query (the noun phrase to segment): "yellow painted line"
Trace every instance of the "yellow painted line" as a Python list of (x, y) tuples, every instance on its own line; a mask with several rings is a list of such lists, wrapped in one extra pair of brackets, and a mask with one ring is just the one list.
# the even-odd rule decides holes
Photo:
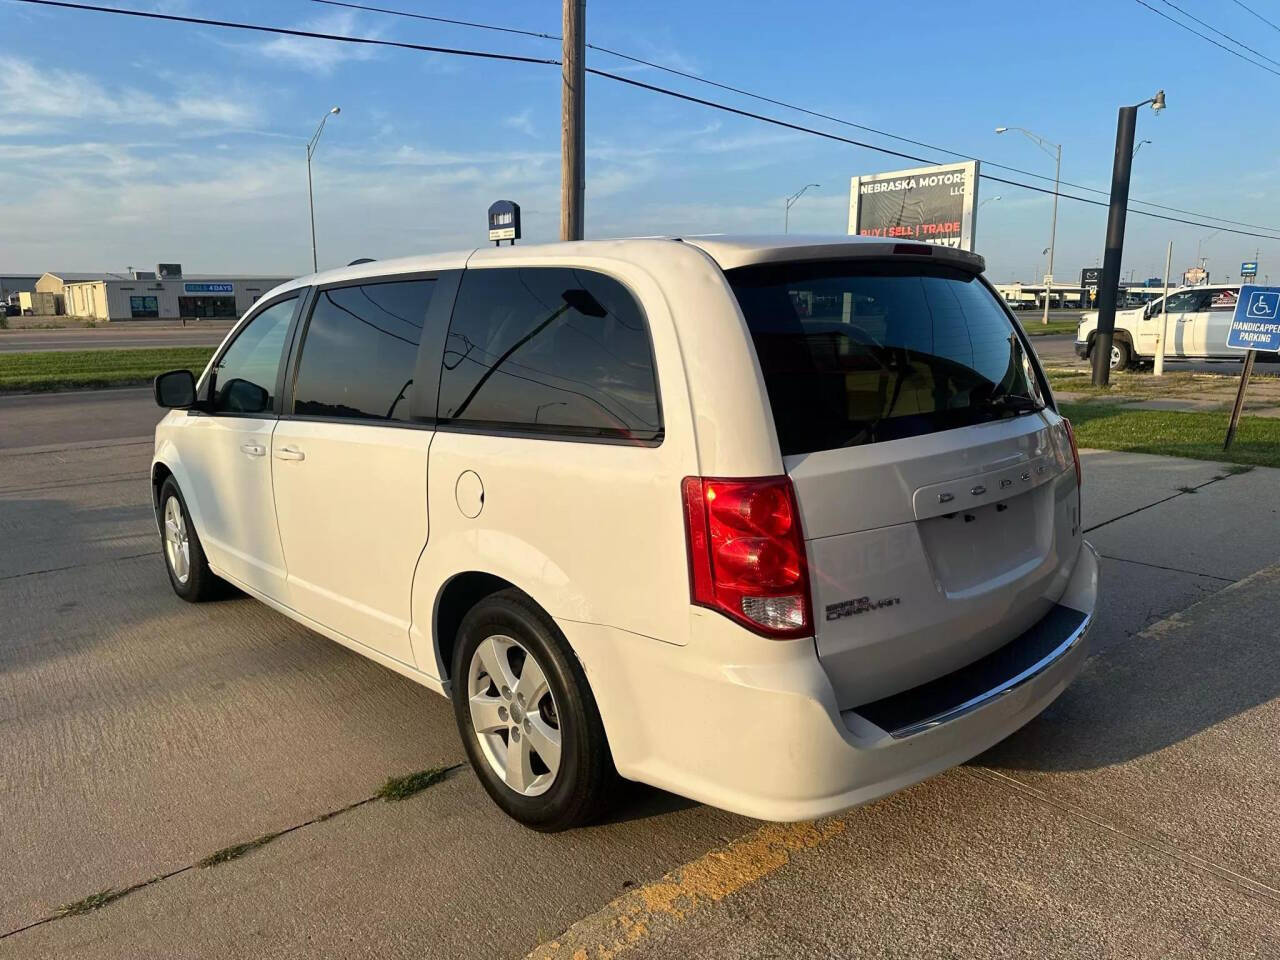
[(848, 821), (844, 816), (815, 822), (795, 824), (768, 824), (669, 873), (658, 880), (631, 890), (593, 914), (577, 922), (559, 938), (542, 944), (528, 954), (526, 960), (611, 960), (637, 946), (653, 934), (669, 930), (709, 906), (780, 869), (789, 862), (793, 853), (814, 848), (845, 831)]

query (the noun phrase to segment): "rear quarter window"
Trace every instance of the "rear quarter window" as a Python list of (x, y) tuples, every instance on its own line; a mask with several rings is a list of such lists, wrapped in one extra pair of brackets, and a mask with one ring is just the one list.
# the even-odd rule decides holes
[(561, 268), (491, 268), (465, 272), (450, 322), (441, 371), (438, 413), (440, 421), (533, 433), (653, 441), (662, 437), (662, 424), (648, 326), (637, 302), (621, 282), (588, 270)]

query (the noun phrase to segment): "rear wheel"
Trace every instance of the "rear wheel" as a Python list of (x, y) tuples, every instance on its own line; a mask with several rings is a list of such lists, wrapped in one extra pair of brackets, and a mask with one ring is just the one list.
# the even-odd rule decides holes
[(222, 583), (210, 569), (176, 481), (170, 476), (162, 484), (159, 500), (159, 515), (166, 566), (171, 584), (176, 595), (189, 602), (199, 602), (213, 598), (219, 593)]
[(600, 716), (583, 671), (552, 619), (519, 591), (507, 590), (485, 598), (466, 615), (460, 628), (452, 665), (454, 717), (470, 761), (490, 797), (511, 817), (540, 831), (557, 831), (589, 822), (604, 812), (616, 776)]

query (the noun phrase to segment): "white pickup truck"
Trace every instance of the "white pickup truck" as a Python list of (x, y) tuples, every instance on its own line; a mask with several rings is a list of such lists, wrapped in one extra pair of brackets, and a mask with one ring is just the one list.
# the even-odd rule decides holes
[[(1242, 360), (1244, 352), (1227, 347), (1227, 335), (1239, 295), (1240, 285), (1216, 285), (1179, 288), (1169, 292), (1165, 352), (1167, 358), (1176, 359)], [(1119, 311), (1115, 315), (1115, 331), (1109, 366), (1113, 369), (1123, 369), (1152, 363), (1164, 317), (1164, 299), (1160, 298), (1143, 307)], [(1097, 330), (1098, 312), (1092, 311), (1082, 315), (1076, 332), (1075, 351), (1080, 358), (1091, 357)]]

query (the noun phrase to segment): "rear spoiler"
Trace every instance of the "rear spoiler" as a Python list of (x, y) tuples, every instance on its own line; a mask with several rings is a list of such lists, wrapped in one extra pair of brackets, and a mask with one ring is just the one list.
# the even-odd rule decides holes
[[(936, 244), (871, 240), (859, 237), (846, 242), (837, 241), (806, 244), (767, 246), (746, 250), (738, 249), (727, 255), (727, 251), (716, 250), (712, 255), (725, 270), (746, 266), (790, 262), (807, 262), (838, 259), (883, 259), (905, 257), (920, 261), (940, 262), (976, 274), (985, 272), (985, 258), (975, 253)], [(688, 238), (686, 242), (697, 245), (700, 238)]]

